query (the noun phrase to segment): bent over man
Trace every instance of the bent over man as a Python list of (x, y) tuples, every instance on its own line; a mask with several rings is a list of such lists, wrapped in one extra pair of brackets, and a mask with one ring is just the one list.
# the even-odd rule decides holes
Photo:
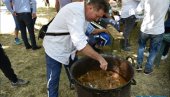
[[(67, 65), (69, 65), (69, 61), (70, 57), (73, 60), (75, 56), (75, 53), (77, 50), (80, 51), (86, 55), (100, 62), (100, 67), (105, 70), (106, 70), (108, 64), (104, 58), (90, 47), (87, 42), (85, 33), (88, 22), (89, 21), (95, 21), (102, 17), (108, 10), (108, 3), (104, 0), (91, 0), (87, 2), (76, 2), (70, 3), (66, 5), (62, 8), (60, 10), (53, 20), (49, 26), (47, 30), (47, 34), (44, 38), (43, 45), (45, 49), (46, 57), (47, 72), (47, 76), (48, 84), (47, 82), (48, 93), (48, 97), (58, 97), (59, 78), (60, 76), (61, 68), (62, 64)], [(47, 35), (51, 33), (54, 35)]]

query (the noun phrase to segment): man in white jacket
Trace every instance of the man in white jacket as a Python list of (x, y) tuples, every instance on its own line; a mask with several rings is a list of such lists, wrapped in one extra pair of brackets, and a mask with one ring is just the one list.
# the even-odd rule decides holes
[[(93, 21), (97, 20), (107, 13), (108, 9), (108, 3), (104, 0), (90, 0), (85, 3), (83, 2), (78, 2), (70, 3), (61, 8), (54, 19), (48, 27), (46, 36), (44, 38), (43, 45), (45, 49), (46, 57), (47, 72), (47, 76), (48, 84), (47, 82), (48, 93), (48, 97), (58, 97), (59, 78), (60, 76), (61, 68), (62, 64), (67, 65), (69, 64), (69, 58), (74, 59), (76, 50), (80, 51), (86, 55), (100, 62), (100, 67), (104, 70), (106, 70), (108, 64), (104, 58), (99, 54), (92, 49), (88, 44), (86, 40), (86, 36), (85, 33), (88, 22), (89, 21)], [(52, 33), (52, 35), (49, 34)]]
[(144, 73), (147, 75), (151, 74), (153, 71), (153, 63), (157, 53), (159, 49), (163, 38), (164, 28), (164, 24), (165, 16), (169, 6), (169, 0), (144, 0), (143, 3), (144, 14), (144, 18), (142, 23), (141, 26), (139, 39), (138, 44), (139, 44), (137, 58), (137, 66), (136, 70), (139, 71), (143, 70), (142, 69), (143, 58), (144, 50), (147, 41), (150, 40), (150, 49), (149, 56), (148, 56), (146, 64), (145, 63)]

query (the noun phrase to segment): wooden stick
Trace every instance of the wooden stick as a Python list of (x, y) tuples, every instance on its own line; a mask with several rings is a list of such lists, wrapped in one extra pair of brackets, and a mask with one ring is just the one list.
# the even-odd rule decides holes
[[(115, 39), (124, 39), (123, 35), (117, 31), (117, 30), (114, 28), (115, 27), (110, 24), (108, 24), (106, 28), (109, 32), (111, 36)], [(91, 24), (92, 24), (98, 28), (100, 29), (104, 29), (105, 28), (95, 22), (91, 22)]]
[(123, 35), (116, 30), (111, 24), (108, 24), (106, 29), (108, 30), (111, 35), (114, 39), (124, 39)]

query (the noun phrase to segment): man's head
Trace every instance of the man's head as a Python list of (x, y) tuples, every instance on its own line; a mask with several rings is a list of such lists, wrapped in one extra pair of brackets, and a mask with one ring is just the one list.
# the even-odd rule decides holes
[(87, 21), (96, 21), (100, 18), (105, 14), (107, 13), (109, 9), (109, 5), (107, 1), (105, 0), (88, 0), (84, 2), (86, 3), (85, 6), (85, 16)]

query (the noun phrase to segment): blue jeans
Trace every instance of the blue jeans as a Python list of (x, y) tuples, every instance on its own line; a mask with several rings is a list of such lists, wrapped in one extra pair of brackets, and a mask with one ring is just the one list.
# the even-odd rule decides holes
[(154, 60), (159, 49), (161, 45), (161, 43), (163, 39), (163, 34), (156, 35), (146, 34), (142, 32), (140, 32), (140, 34), (138, 42), (139, 45), (137, 55), (137, 61), (138, 65), (142, 65), (143, 59), (144, 50), (146, 45), (146, 43), (149, 39), (150, 41), (150, 50), (149, 55), (147, 59), (147, 61), (145, 67), (145, 71), (147, 72), (151, 72), (152, 70)]
[(18, 31), (20, 30), (19, 24), (17, 20), (16, 16), (13, 15), (14, 20), (16, 28), (15, 26), (15, 30)]
[[(48, 81), (47, 85), (48, 93), (48, 97), (58, 97), (58, 96), (59, 92), (58, 94), (59, 84), (60, 76), (62, 65), (63, 64), (53, 59), (46, 54), (46, 60), (47, 76), (47, 81)], [(72, 60), (70, 59), (69, 65), (64, 65), (68, 78), (70, 82), (71, 84), (72, 82), (70, 73), (69, 69), (70, 70), (72, 64), (77, 60), (78, 60), (77, 55), (74, 60)]]
[(58, 97), (59, 82), (60, 78), (61, 69), (62, 67), (62, 63), (59, 62), (53, 59), (46, 54), (46, 61), (47, 75), (47, 81), (48, 81), (47, 85), (48, 93), (48, 97)]

